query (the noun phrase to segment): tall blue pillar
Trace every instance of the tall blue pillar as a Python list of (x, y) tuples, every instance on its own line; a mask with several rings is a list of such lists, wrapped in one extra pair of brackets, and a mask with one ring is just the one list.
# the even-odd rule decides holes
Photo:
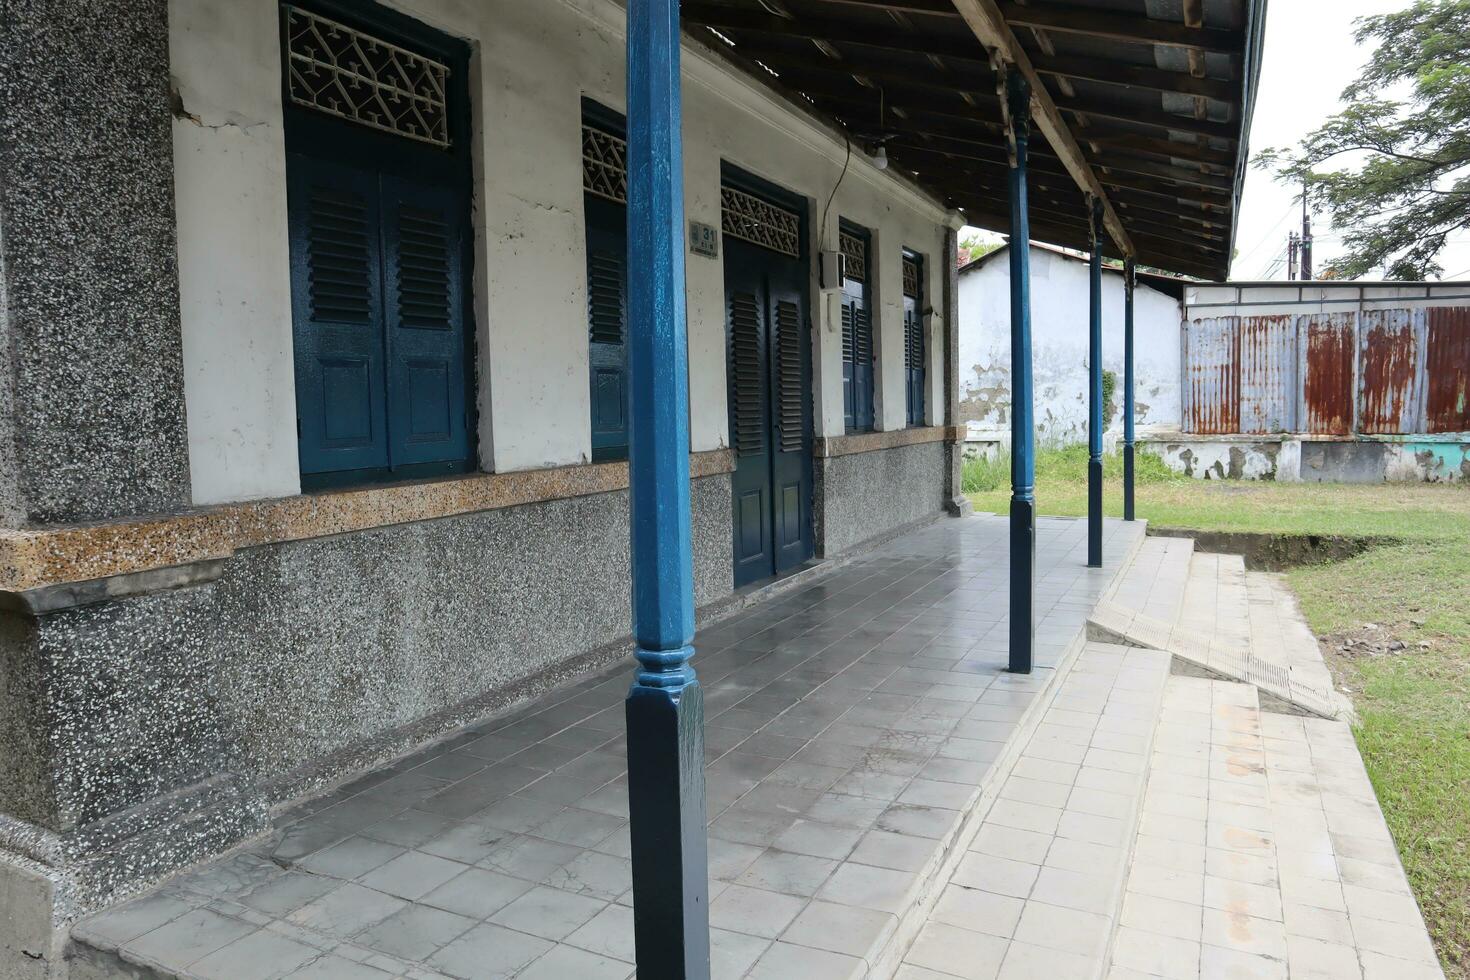
[(1123, 455), (1124, 473), (1124, 520), (1135, 521), (1135, 473), (1134, 466), (1135, 422), (1134, 393), (1135, 384), (1134, 363), (1134, 294), (1136, 275), (1136, 267), (1134, 259), (1130, 257), (1125, 260), (1124, 376), (1124, 451)]
[(1029, 219), (1027, 193), (1027, 159), (1030, 125), (1030, 86), (1023, 76), (1011, 70), (1005, 79), (1011, 152), (1009, 161), (1011, 332), (1012, 378), (1012, 496), (1010, 506), (1010, 545), (1009, 670), (1020, 673), (1031, 672), (1034, 647), (1033, 585), (1035, 558), (1034, 435), (1029, 272)]
[(1090, 206), (1089, 331), (1089, 427), (1088, 500), (1088, 567), (1101, 567), (1103, 563), (1103, 460), (1102, 296), (1102, 261), (1099, 232), (1102, 221), (1102, 203), (1094, 198)]
[(628, 362), (630, 397), (629, 447), (633, 618), (637, 672), (625, 703), (626, 713), (635, 945), (638, 973), (642, 980), (706, 980), (710, 972), (702, 693), (690, 663), (694, 633), (685, 299), (678, 0), (629, 0), (627, 7), (628, 204)]

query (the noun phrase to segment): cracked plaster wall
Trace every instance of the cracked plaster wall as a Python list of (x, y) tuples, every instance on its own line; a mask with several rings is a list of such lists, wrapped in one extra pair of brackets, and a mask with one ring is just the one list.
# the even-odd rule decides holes
[[(1031, 251), (1034, 407), (1038, 445), (1064, 445), (1087, 442), (1087, 418), (1089, 282), (1087, 262), (1033, 247)], [(956, 423), (971, 421), (987, 431), (1010, 429), (1011, 368), (1009, 262), (1003, 253), (960, 276), (959, 396)], [(1140, 284), (1135, 291), (1136, 426), (1175, 430), (1180, 426), (1180, 307), (1176, 299)], [(1111, 424), (1121, 430), (1123, 359), (1124, 290), (1121, 273), (1103, 270), (1103, 367), (1118, 374), (1117, 411)]]
[[(481, 464), (499, 472), (586, 461), (590, 451), (580, 100), (585, 95), (621, 111), (625, 106), (623, 8), (609, 0), (394, 0), (388, 5), (471, 43), (475, 166), (475, 298)], [(171, 0), (172, 81), (178, 96), (174, 126), (190, 444), (196, 504), (298, 492), (276, 0)], [(720, 227), (720, 162), (736, 164), (807, 198), (814, 225), (843, 168), (845, 148), (720, 64), (685, 45), (685, 201), (687, 218)], [(872, 228), (882, 249), (875, 261), (879, 428), (904, 427), (900, 249), (907, 246), (925, 255), (929, 298), (942, 295), (944, 212), (874, 169), (855, 151), (828, 214), (830, 234), (841, 216)], [(686, 255), (692, 449), (727, 447), (723, 262)], [(835, 334), (814, 336), (814, 376), (824, 379), (841, 356)], [(818, 435), (823, 435), (829, 399), (819, 389)]]

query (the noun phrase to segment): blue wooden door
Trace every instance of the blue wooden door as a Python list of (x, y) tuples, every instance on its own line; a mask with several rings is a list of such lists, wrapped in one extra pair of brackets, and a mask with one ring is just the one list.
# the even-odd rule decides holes
[(288, 160), (291, 268), (300, 455), (304, 472), (365, 470), (389, 466), (385, 369), (382, 326), (384, 310), (381, 269), (381, 229), (377, 175), (313, 157), (293, 155)]
[(395, 469), (446, 460), (464, 459), (469, 453), (465, 382), (465, 364), (463, 200), (452, 188), (385, 175), (381, 179), (382, 236), (386, 290), (386, 339), (388, 370), (389, 465)]
[(724, 242), (728, 356), (727, 385), (735, 469), (732, 479), (735, 586), (739, 587), (797, 567), (812, 557), (810, 348), (804, 266), (800, 259), (727, 236)]

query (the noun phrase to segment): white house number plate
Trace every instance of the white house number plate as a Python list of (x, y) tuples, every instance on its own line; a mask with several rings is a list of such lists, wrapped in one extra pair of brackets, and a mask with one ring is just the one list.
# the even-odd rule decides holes
[(695, 221), (689, 221), (689, 248), (692, 253), (711, 258), (717, 258), (719, 254), (719, 232), (714, 226)]

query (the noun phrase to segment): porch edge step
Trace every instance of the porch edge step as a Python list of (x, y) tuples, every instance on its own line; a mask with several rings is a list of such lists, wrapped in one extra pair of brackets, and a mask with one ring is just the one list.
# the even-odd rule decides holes
[(1263, 710), (1312, 716), (1333, 720), (1351, 720), (1354, 714), (1350, 704), (1340, 693), (1297, 677), (1289, 667), (1259, 658), (1249, 650), (1208, 643), (1180, 634), (1171, 624), (1135, 611), (1105, 598), (1094, 609), (1088, 620), (1087, 632), (1091, 639), (1169, 652), (1184, 673), (1198, 672), (1203, 676), (1249, 684), (1257, 689)]

